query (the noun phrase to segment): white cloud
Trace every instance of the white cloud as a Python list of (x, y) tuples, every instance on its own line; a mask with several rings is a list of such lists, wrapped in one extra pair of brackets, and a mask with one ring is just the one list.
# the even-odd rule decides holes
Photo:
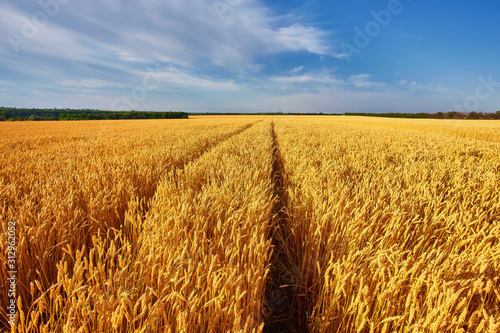
[(356, 75), (352, 75), (349, 77), (349, 81), (357, 88), (378, 88), (386, 86), (386, 83), (382, 82), (377, 82), (371, 81), (372, 76), (368, 74), (358, 74)]
[[(84, 2), (72, 1), (59, 7), (58, 13), (37, 29), (37, 33), (20, 46), (19, 54), (12, 52), (5, 33), (0, 36), (0, 52), (5, 54), (3, 62), (13, 71), (27, 77), (32, 76), (32, 82), (52, 82), (68, 86), (93, 88), (125, 86), (124, 82), (136, 79), (139, 72), (152, 63), (173, 64), (175, 69), (164, 73), (165, 81), (192, 88), (234, 90), (236, 86), (231, 80), (215, 80), (200, 73), (222, 71), (227, 76), (250, 78), (264, 68), (258, 59), (278, 53), (303, 51), (324, 55), (329, 51), (325, 33), (317, 28), (299, 23), (299, 19), (291, 15), (281, 16), (274, 14), (260, 2), (253, 0), (228, 1), (198, 0), (183, 1), (179, 0), (146, 0), (142, 2), (132, 2), (88, 0)], [(5, 31), (14, 31), (22, 35), (23, 22), (30, 21), (35, 13), (43, 11), (36, 3), (27, 6), (22, 3), (5, 3), (0, 6), (0, 30)], [(222, 11), (216, 7), (222, 3), (226, 5)]]
[[(280, 17), (273, 15), (266, 7), (255, 1), (242, 1), (225, 2), (224, 11), (217, 10), (216, 4), (222, 1), (202, 0), (181, 1), (177, 0), (162, 1), (158, 0), (143, 1), (139, 4), (134, 2), (109, 2), (115, 10), (103, 10), (101, 1), (89, 0), (84, 3), (72, 2), (67, 6), (69, 14), (76, 23), (73, 28), (76, 33), (92, 39), (84, 44), (92, 48), (104, 44), (114, 49), (121, 60), (141, 61), (158, 61), (162, 59), (177, 65), (196, 67), (201, 59), (208, 61), (217, 66), (228, 66), (238, 71), (254, 63), (257, 57), (282, 52), (306, 51), (311, 53), (326, 54), (328, 50), (325, 33), (315, 27), (307, 26), (294, 22), (280, 22)], [(77, 26), (88, 27), (92, 23), (95, 31), (85, 32)]]
[[(270, 78), (270, 81), (273, 82), (283, 84), (297, 84), (310, 88), (328, 86), (326, 87), (342, 86), (346, 84), (345, 81), (337, 77), (333, 74), (336, 69), (330, 69), (322, 68), (317, 70), (313, 70), (301, 75), (279, 76)], [(292, 74), (302, 71), (303, 66), (301, 66), (291, 71)]]
[(274, 39), (278, 47), (282, 47), (284, 51), (298, 51), (305, 50), (311, 53), (318, 54), (328, 54), (329, 49), (322, 40), (323, 40), (323, 33), (312, 27), (307, 27), (299, 24), (295, 24), (289, 27), (281, 27), (275, 34)]
[[(162, 85), (166, 87), (171, 86), (171, 87), (193, 89), (208, 90), (231, 91), (235, 91), (239, 89), (237, 85), (231, 80), (223, 80), (212, 78), (208, 78), (190, 74), (187, 72), (175, 67), (171, 66), (170, 67), (162, 68), (155, 74), (157, 79), (162, 82)], [(143, 75), (148, 75), (148, 72), (144, 72)]]
[(99, 79), (89, 79), (75, 80), (69, 79), (71, 80), (64, 80), (58, 83), (61, 85), (61, 86), (82, 88), (91, 89), (107, 88), (111, 87), (115, 87), (124, 86), (116, 83), (103, 80)]
[(320, 76), (308, 73), (308, 74), (303, 75), (287, 76), (283, 76), (271, 78), (271, 81), (276, 82), (293, 84), (294, 83), (315, 83), (319, 84), (338, 85), (342, 85), (346, 83), (344, 81), (330, 76)]
[(290, 70), (290, 73), (296, 73), (302, 71), (304, 67), (302, 64), (301, 66), (293, 68), (294, 69)]

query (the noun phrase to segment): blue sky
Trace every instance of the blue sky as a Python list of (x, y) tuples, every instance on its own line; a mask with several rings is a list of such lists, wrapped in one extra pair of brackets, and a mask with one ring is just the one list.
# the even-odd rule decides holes
[(354, 0), (269, 1), (247, 0), (39, 0), (4, 0), (0, 4), (0, 106), (93, 108), (109, 110), (179, 110), (191, 112), (271, 112), (275, 111), (340, 113), (347, 112), (436, 112), (449, 110), (494, 112), (500, 109), (500, 5), (499, 1), (433, 0)]

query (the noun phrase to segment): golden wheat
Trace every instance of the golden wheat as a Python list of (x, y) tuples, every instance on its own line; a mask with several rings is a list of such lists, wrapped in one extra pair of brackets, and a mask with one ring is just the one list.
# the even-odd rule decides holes
[[(18, 283), (17, 294), (23, 300), (30, 319), (31, 305), (43, 300), (47, 293), (57, 294), (54, 285), (62, 277), (57, 265), (66, 266), (66, 272), (78, 271), (78, 252), (84, 259), (95, 244), (95, 236), (99, 233), (109, 236), (107, 242), (114, 240), (115, 233), (122, 231), (128, 241), (134, 244), (138, 226), (131, 223), (125, 226), (124, 221), (127, 210), (133, 211), (136, 218), (145, 212), (160, 180), (170, 170), (182, 167), (200, 156), (209, 148), (243, 130), (257, 120), (229, 118), (217, 121), (204, 119), (185, 121), (140, 121), (55, 123), (22, 124), (24, 129), (16, 123), (14, 127), (21, 132), (19, 138), (7, 136), (2, 143), (0, 196), (2, 229), (0, 262), (5, 266), (6, 258), (6, 233), (7, 221), (16, 221), (18, 225), (17, 236)], [(6, 297), (2, 297), (1, 321), (5, 320)], [(37, 281), (42, 287), (31, 292), (30, 283)], [(53, 305), (58, 306), (67, 301), (66, 296)], [(6, 281), (6, 271), (2, 270), (0, 274), (2, 281)], [(7, 294), (7, 285), (2, 283), (2, 294)], [(21, 321), (20, 330), (28, 326)], [(106, 272), (101, 269), (101, 276)]]
[(500, 142), (498, 122), (389, 119), (354, 117), (322, 117), (201, 116), (183, 120), (0, 123), (0, 280), (0, 330), (7, 330), (7, 227), (7, 221), (17, 221), (17, 324), (11, 332), (402, 332), (499, 332), (500, 324)]
[(299, 127), (291, 121), (278, 122), (277, 131), (288, 179), (290, 227), (303, 245), (301, 265), (304, 284), (316, 301), (310, 321), (310, 330), (318, 332), (359, 332), (380, 331), (416, 332), (495, 331), (500, 317), (498, 292), (500, 285), (500, 205), (500, 145), (493, 143), (449, 138), (439, 134), (420, 134), (393, 128), (357, 126), (341, 122), (333, 124), (316, 118)]

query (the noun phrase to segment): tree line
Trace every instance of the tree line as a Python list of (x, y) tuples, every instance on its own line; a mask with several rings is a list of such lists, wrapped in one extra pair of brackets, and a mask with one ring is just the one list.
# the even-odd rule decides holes
[(35, 109), (0, 107), (0, 121), (31, 121), (50, 120), (54, 121), (61, 120), (103, 120), (126, 119), (173, 119), (188, 118), (188, 114), (183, 112), (170, 111), (166, 112), (132, 111), (123, 111), (118, 112), (112, 111), (107, 111), (88, 109)]
[(420, 118), (443, 119), (500, 119), (500, 111), (496, 111), (496, 113), (474, 112), (469, 112), (447, 111), (449, 112), (425, 113), (345, 113), (345, 115), (352, 116), (365, 116), (380, 117), (403, 118)]
[[(26, 121), (51, 120), (55, 121), (60, 120), (103, 120), (126, 119), (173, 119), (188, 118), (188, 113), (173, 111), (162, 112), (140, 111), (106, 111), (91, 109), (32, 109), (22, 108), (0, 107), (0, 121)], [(403, 118), (422, 118), (445, 119), (500, 119), (500, 110), (495, 113), (475, 112), (469, 112), (447, 111), (449, 112), (426, 113), (344, 113), (348, 116), (363, 116), (380, 117)], [(258, 115), (331, 115), (333, 114), (313, 113), (288, 113), (280, 112), (264, 113), (255, 113)], [(242, 115), (250, 113), (225, 113), (227, 115)], [(198, 114), (207, 114), (214, 115), (223, 113), (195, 113)]]

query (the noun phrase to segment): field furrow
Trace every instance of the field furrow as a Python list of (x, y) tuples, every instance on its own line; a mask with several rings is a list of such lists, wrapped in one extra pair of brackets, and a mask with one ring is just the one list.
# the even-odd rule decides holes
[(272, 151), (273, 159), (272, 171), (273, 189), (276, 200), (273, 209), (273, 215), (271, 221), (270, 239), (273, 246), (273, 252), (271, 260), (270, 276), (266, 286), (266, 312), (264, 332), (307, 332), (307, 318), (301, 306), (300, 300), (302, 291), (298, 283), (298, 270), (295, 262), (296, 250), (292, 243), (293, 239), (289, 225), (289, 213), (287, 207), (287, 187), (283, 162), (275, 129), (274, 120), (271, 124)]

